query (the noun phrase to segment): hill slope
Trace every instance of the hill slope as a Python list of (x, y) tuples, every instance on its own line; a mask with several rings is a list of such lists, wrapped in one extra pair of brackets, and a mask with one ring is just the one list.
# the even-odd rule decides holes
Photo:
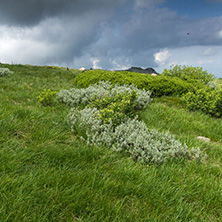
[[(79, 71), (52, 67), (44, 67), (0, 64), (0, 68), (5, 67), (15, 72), (11, 75), (0, 78), (0, 221), (168, 221), (221, 221), (222, 185), (222, 120), (213, 118), (202, 113), (185, 111), (179, 97), (163, 97), (155, 99), (150, 107), (139, 113), (140, 119), (144, 120), (149, 128), (153, 128), (164, 132), (168, 131), (175, 135), (181, 142), (185, 142), (190, 146), (198, 147), (209, 155), (205, 162), (186, 161), (182, 162), (169, 162), (162, 165), (142, 165), (134, 161), (127, 155), (123, 153), (117, 153), (104, 147), (90, 147), (76, 135), (72, 133), (65, 119), (71, 108), (56, 102), (51, 106), (41, 106), (38, 102), (37, 96), (45, 89), (51, 89), (57, 91), (74, 87), (74, 79)], [(208, 143), (197, 140), (196, 136), (205, 136), (210, 138), (212, 142)]]

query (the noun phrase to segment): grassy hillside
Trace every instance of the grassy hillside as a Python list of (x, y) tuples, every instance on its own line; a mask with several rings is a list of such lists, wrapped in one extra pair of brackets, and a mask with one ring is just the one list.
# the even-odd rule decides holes
[(222, 78), (219, 78), (215, 80), (215, 82), (217, 86), (217, 87), (222, 88)]
[[(179, 97), (167, 97), (155, 98), (150, 107), (139, 113), (139, 118), (144, 120), (148, 127), (164, 132), (168, 131), (176, 136), (181, 142), (185, 142), (190, 147), (198, 147), (209, 156), (204, 162), (193, 161), (175, 162), (170, 162), (159, 165), (143, 165), (133, 160), (126, 154), (115, 152), (105, 147), (88, 146), (76, 135), (72, 133), (67, 123), (67, 118), (70, 108), (59, 103), (44, 107), (39, 104), (37, 97), (44, 89), (51, 89), (57, 91), (74, 87), (74, 79), (79, 71), (55, 67), (44, 67), (0, 64), (0, 68), (9, 68), (14, 74), (0, 78), (0, 221), (128, 221), (176, 221), (222, 221), (221, 203), (222, 202), (222, 119), (216, 119), (200, 112), (193, 112), (185, 110)], [(210, 138), (212, 142), (208, 143), (196, 139), (197, 136), (204, 136)]]

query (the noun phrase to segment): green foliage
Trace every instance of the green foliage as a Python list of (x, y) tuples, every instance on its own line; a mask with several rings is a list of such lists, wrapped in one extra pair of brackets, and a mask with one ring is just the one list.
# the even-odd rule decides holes
[(7, 68), (0, 68), (0, 77), (3, 77), (11, 74), (14, 72), (12, 72)]
[(191, 110), (200, 110), (206, 113), (216, 117), (221, 117), (222, 115), (222, 90), (220, 89), (213, 90), (204, 88), (206, 89), (201, 89), (195, 92), (190, 92), (186, 94), (183, 97), (183, 101), (184, 99), (187, 108)]
[(203, 71), (201, 67), (184, 66), (178, 65), (176, 65), (170, 69), (164, 69), (162, 75), (172, 77), (177, 77), (181, 79), (189, 82), (193, 82), (193, 80), (199, 81), (204, 84), (206, 84), (211, 81), (213, 81), (215, 77), (211, 74), (210, 75), (207, 71)]
[(135, 116), (135, 112), (137, 105), (136, 101), (137, 95), (137, 93), (134, 89), (133, 91), (126, 93), (117, 93), (117, 91), (114, 95), (110, 96), (108, 95), (102, 98), (99, 98), (95, 97), (91, 102), (88, 107), (96, 108), (100, 110), (99, 114), (98, 115), (99, 119), (101, 119), (102, 123), (105, 124), (111, 122), (115, 126), (120, 124), (123, 120), (125, 118), (128, 116), (130, 117), (134, 117)]
[[(189, 91), (193, 91), (196, 90), (197, 87), (201, 87), (199, 84), (195, 85), (182, 80), (176, 77), (172, 78), (165, 76), (161, 76), (161, 75), (156, 77), (150, 81), (146, 87), (152, 92), (154, 96), (164, 96), (181, 95)], [(143, 83), (146, 84), (148, 83)]]
[(115, 85), (117, 83), (122, 85), (127, 84), (129, 85), (133, 84), (140, 89), (150, 90), (153, 96), (174, 95), (181, 95), (189, 91), (193, 91), (203, 87), (203, 83), (192, 81), (188, 82), (177, 77), (172, 77), (160, 75), (156, 76), (152, 76), (147, 74), (135, 73), (123, 71), (119, 72), (106, 71), (100, 70), (89, 70), (79, 74), (75, 78), (74, 82), (77, 86), (85, 88), (100, 81), (108, 81)]
[(215, 83), (217, 88), (221, 88), (222, 90), (222, 78), (219, 78), (215, 80)]
[(50, 90), (52, 89), (46, 89), (40, 93), (37, 98), (38, 98), (38, 101), (41, 105), (46, 106), (52, 105), (54, 101), (55, 97), (55, 95), (58, 93), (55, 91)]

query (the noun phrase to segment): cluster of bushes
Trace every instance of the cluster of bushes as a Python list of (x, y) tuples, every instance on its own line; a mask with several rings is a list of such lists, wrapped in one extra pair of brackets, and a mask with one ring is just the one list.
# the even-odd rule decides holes
[(203, 71), (201, 67), (184, 66), (177, 65), (172, 68), (173, 69), (166, 70), (168, 69), (164, 69), (162, 75), (170, 77), (177, 77), (188, 82), (201, 82), (205, 87), (197, 89), (196, 91), (190, 91), (183, 95), (182, 98), (185, 103), (186, 107), (190, 110), (200, 110), (206, 113), (216, 117), (221, 117), (222, 115), (222, 90), (217, 88), (215, 83), (212, 81), (216, 78), (211, 74), (210, 75), (207, 71)]
[(112, 84), (108, 82), (100, 81), (100, 82), (90, 86), (87, 88), (79, 89), (75, 88), (68, 90), (61, 90), (57, 95), (58, 100), (61, 102), (73, 107), (81, 105), (81, 106), (85, 106), (90, 103), (96, 98), (101, 99), (107, 96), (113, 97), (119, 94), (126, 94), (131, 93), (136, 90), (136, 96), (135, 101), (137, 105), (137, 109), (141, 109), (147, 107), (150, 103), (152, 99), (151, 98), (151, 94), (150, 92), (143, 89), (142, 90), (133, 85), (121, 85), (117, 84), (113, 85)]
[(216, 117), (222, 117), (222, 89), (213, 89), (206, 88), (198, 90), (195, 92), (189, 92), (182, 97), (185, 103), (187, 108), (190, 110), (200, 110), (206, 113)]
[(175, 67), (171, 67), (171, 69), (164, 69), (162, 75), (172, 77), (177, 77), (183, 80), (190, 82), (200, 82), (204, 84), (208, 84), (208, 83), (213, 81), (215, 77), (211, 74), (210, 75), (207, 71), (203, 71), (201, 67), (184, 66), (178, 65), (173, 66)]
[(0, 77), (3, 77), (11, 74), (14, 73), (7, 68), (0, 68)]
[(187, 108), (191, 110), (201, 110), (206, 113), (213, 115), (211, 116), (221, 117), (221, 92), (216, 88), (216, 84), (212, 81), (216, 78), (211, 74), (210, 75), (207, 71), (203, 71), (201, 67), (183, 66), (177, 65), (169, 69), (164, 69), (162, 74), (154, 77), (150, 75), (138, 73), (134, 73), (125, 71), (120, 72), (116, 71), (90, 70), (80, 74), (75, 78), (74, 82), (77, 86), (85, 88), (102, 80), (105, 81), (109, 81), (113, 84), (125, 84), (129, 85), (133, 84), (140, 89), (148, 90), (152, 92), (152, 96), (168, 96), (177, 95), (182, 96)]
[(181, 95), (190, 91), (194, 91), (197, 89), (203, 88), (206, 83), (196, 79), (189, 79), (189, 81), (176, 76), (170, 76), (164, 75), (152, 76), (147, 74), (135, 73), (124, 71), (119, 72), (117, 71), (92, 70), (88, 70), (88, 71), (78, 74), (74, 81), (77, 86), (85, 88), (100, 81), (108, 81), (114, 84), (118, 83), (119, 84), (125, 84), (129, 85), (133, 84), (139, 88), (139, 89), (143, 89), (148, 90), (152, 93), (153, 96), (160, 96), (167, 95), (165, 96), (177, 95)]
[(193, 149), (189, 150), (187, 146), (183, 145), (172, 136), (168, 134), (160, 133), (154, 130), (149, 130), (143, 121), (138, 120), (135, 113), (138, 110), (148, 106), (151, 103), (150, 92), (145, 90), (141, 90), (134, 86), (120, 85), (112, 85), (111, 83), (101, 82), (84, 89), (79, 89), (63, 90), (58, 93), (57, 96), (60, 101), (74, 107), (68, 116), (68, 120), (73, 131), (81, 135), (83, 139), (87, 141), (88, 144), (104, 145), (120, 152), (124, 151), (131, 155), (135, 159), (143, 163), (162, 163), (168, 160), (174, 159), (195, 158), (201, 158), (201, 153), (199, 149)]

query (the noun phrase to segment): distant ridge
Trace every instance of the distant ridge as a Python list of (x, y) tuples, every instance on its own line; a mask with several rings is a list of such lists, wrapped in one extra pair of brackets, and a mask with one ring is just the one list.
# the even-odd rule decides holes
[(126, 70), (120, 70), (123, 71), (134, 72), (148, 74), (153, 74), (151, 73), (159, 74), (155, 71), (156, 70), (150, 67), (144, 69), (140, 67), (132, 67)]

